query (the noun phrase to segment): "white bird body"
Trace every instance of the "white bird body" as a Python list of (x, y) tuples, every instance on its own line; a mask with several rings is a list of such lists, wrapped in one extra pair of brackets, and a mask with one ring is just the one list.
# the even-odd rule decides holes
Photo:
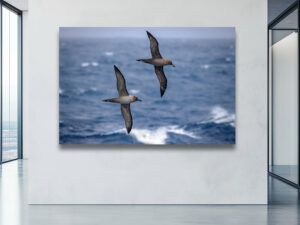
[(149, 59), (140, 59), (140, 61), (144, 61), (143, 62), (151, 64), (155, 66), (160, 66), (173, 65), (171, 60), (163, 58), (151, 58)]
[(117, 98), (117, 101), (121, 104), (129, 104), (136, 101), (135, 98), (135, 96), (134, 96), (128, 95), (130, 96), (121, 96)]

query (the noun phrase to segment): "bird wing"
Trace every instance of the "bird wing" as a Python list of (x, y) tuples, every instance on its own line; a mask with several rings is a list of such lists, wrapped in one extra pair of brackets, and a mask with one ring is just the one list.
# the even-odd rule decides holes
[(122, 115), (125, 121), (125, 124), (128, 135), (129, 134), (132, 128), (132, 117), (130, 109), (130, 104), (121, 104), (121, 109)]
[(167, 79), (164, 73), (163, 66), (155, 66), (155, 72), (159, 81), (160, 85), (160, 89), (161, 97), (163, 96), (165, 91), (167, 87)]
[(127, 90), (126, 87), (126, 82), (123, 75), (122, 74), (119, 69), (115, 66), (114, 67), (114, 68), (117, 80), (117, 87), (119, 95), (120, 96), (127, 96), (129, 95)]
[(147, 30), (147, 34), (150, 41), (150, 48), (152, 56), (152, 58), (162, 58), (162, 57), (159, 51), (159, 44), (155, 37), (149, 32)]

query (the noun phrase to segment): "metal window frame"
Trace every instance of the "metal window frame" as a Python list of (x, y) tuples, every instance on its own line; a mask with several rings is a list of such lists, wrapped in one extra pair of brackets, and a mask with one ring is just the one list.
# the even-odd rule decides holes
[[(298, 0), (293, 3), (272, 21), (269, 23), (267, 35), (268, 35), (267, 42), (268, 40), (268, 69), (267, 73), (268, 85), (267, 89), (268, 103), (268, 171), (267, 169), (269, 175), (282, 181), (296, 188), (300, 189), (300, 150), (299, 137), (298, 140), (298, 184), (285, 178), (270, 171), (270, 153), (272, 161), (273, 161), (273, 146), (270, 146), (270, 142), (273, 138), (272, 122), (274, 122), (269, 120), (273, 118), (272, 105), (273, 107), (272, 96), (273, 96), (272, 83), (271, 85), (273, 75), (270, 69), (270, 30), (297, 30), (298, 32), (298, 88), (298, 109), (299, 111), (300, 89), (300, 61), (299, 63), (300, 55), (300, 38), (299, 33), (300, 29), (300, 0)], [(292, 29), (284, 28), (285, 29), (280, 28), (278, 29), (274, 28), (277, 24), (286, 18), (291, 13), (298, 8), (298, 25), (297, 29), (293, 28)], [(300, 118), (298, 121), (298, 134), (300, 134)]]
[[(0, 0), (0, 56), (0, 165), (4, 163), (5, 163), (17, 160), (23, 158), (23, 22), (22, 11), (18, 9), (10, 4), (2, 0)], [(20, 35), (18, 37), (18, 42), (20, 45), (18, 49), (19, 53), (18, 54), (19, 65), (18, 72), (18, 80), (19, 78), (18, 87), (18, 103), (19, 107), (18, 112), (18, 154), (17, 158), (3, 162), (2, 159), (3, 159), (2, 154), (3, 156), (2, 145), (2, 91), (2, 6), (4, 6), (18, 15), (18, 30), (20, 31)]]

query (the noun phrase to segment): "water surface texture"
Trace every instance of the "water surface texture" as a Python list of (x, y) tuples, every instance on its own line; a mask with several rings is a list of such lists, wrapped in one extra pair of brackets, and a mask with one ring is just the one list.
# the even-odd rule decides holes
[[(60, 28), (60, 44), (59, 48), (60, 68), (60, 109), (59, 116), (60, 144), (235, 144), (235, 39), (234, 28), (98, 28)], [(144, 101), (131, 103), (131, 111), (133, 119), (133, 127), (131, 133), (127, 135), (119, 104), (103, 102), (103, 99), (117, 97), (116, 79), (113, 67), (115, 64), (123, 74), (126, 80), (128, 92)], [(136, 59), (151, 57), (146, 29), (150, 31), (157, 39), (160, 45), (160, 52), (163, 57), (171, 59), (176, 67), (165, 66), (164, 71), (169, 82), (164, 97), (160, 97), (159, 84), (152, 65), (136, 61)]]

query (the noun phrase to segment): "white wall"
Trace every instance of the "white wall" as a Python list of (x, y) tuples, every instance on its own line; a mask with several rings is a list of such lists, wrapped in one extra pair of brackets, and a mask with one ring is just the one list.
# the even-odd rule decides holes
[[(29, 11), (24, 21), (26, 29), (24, 36), (25, 65), (24, 72), (24, 152), (29, 151), (29, 202), (35, 204), (99, 203), (158, 204), (162, 203), (211, 204), (244, 204), (248, 203), (263, 204), (267, 203), (267, 44), (267, 0), (261, 0), (151, 0), (112, 0), (108, 1), (100, 0), (77, 1), (71, 0), (29, 0)], [(58, 62), (58, 30), (59, 26), (235, 26), (237, 35), (236, 58), (236, 102), (237, 124), (236, 145), (230, 146), (102, 146), (59, 146), (58, 141), (58, 87), (59, 83)]]
[(298, 165), (298, 117), (299, 113), (298, 106), (298, 42), (298, 33), (294, 32), (281, 40), (272, 46), (272, 63), (273, 85), (273, 152), (273, 165)]

